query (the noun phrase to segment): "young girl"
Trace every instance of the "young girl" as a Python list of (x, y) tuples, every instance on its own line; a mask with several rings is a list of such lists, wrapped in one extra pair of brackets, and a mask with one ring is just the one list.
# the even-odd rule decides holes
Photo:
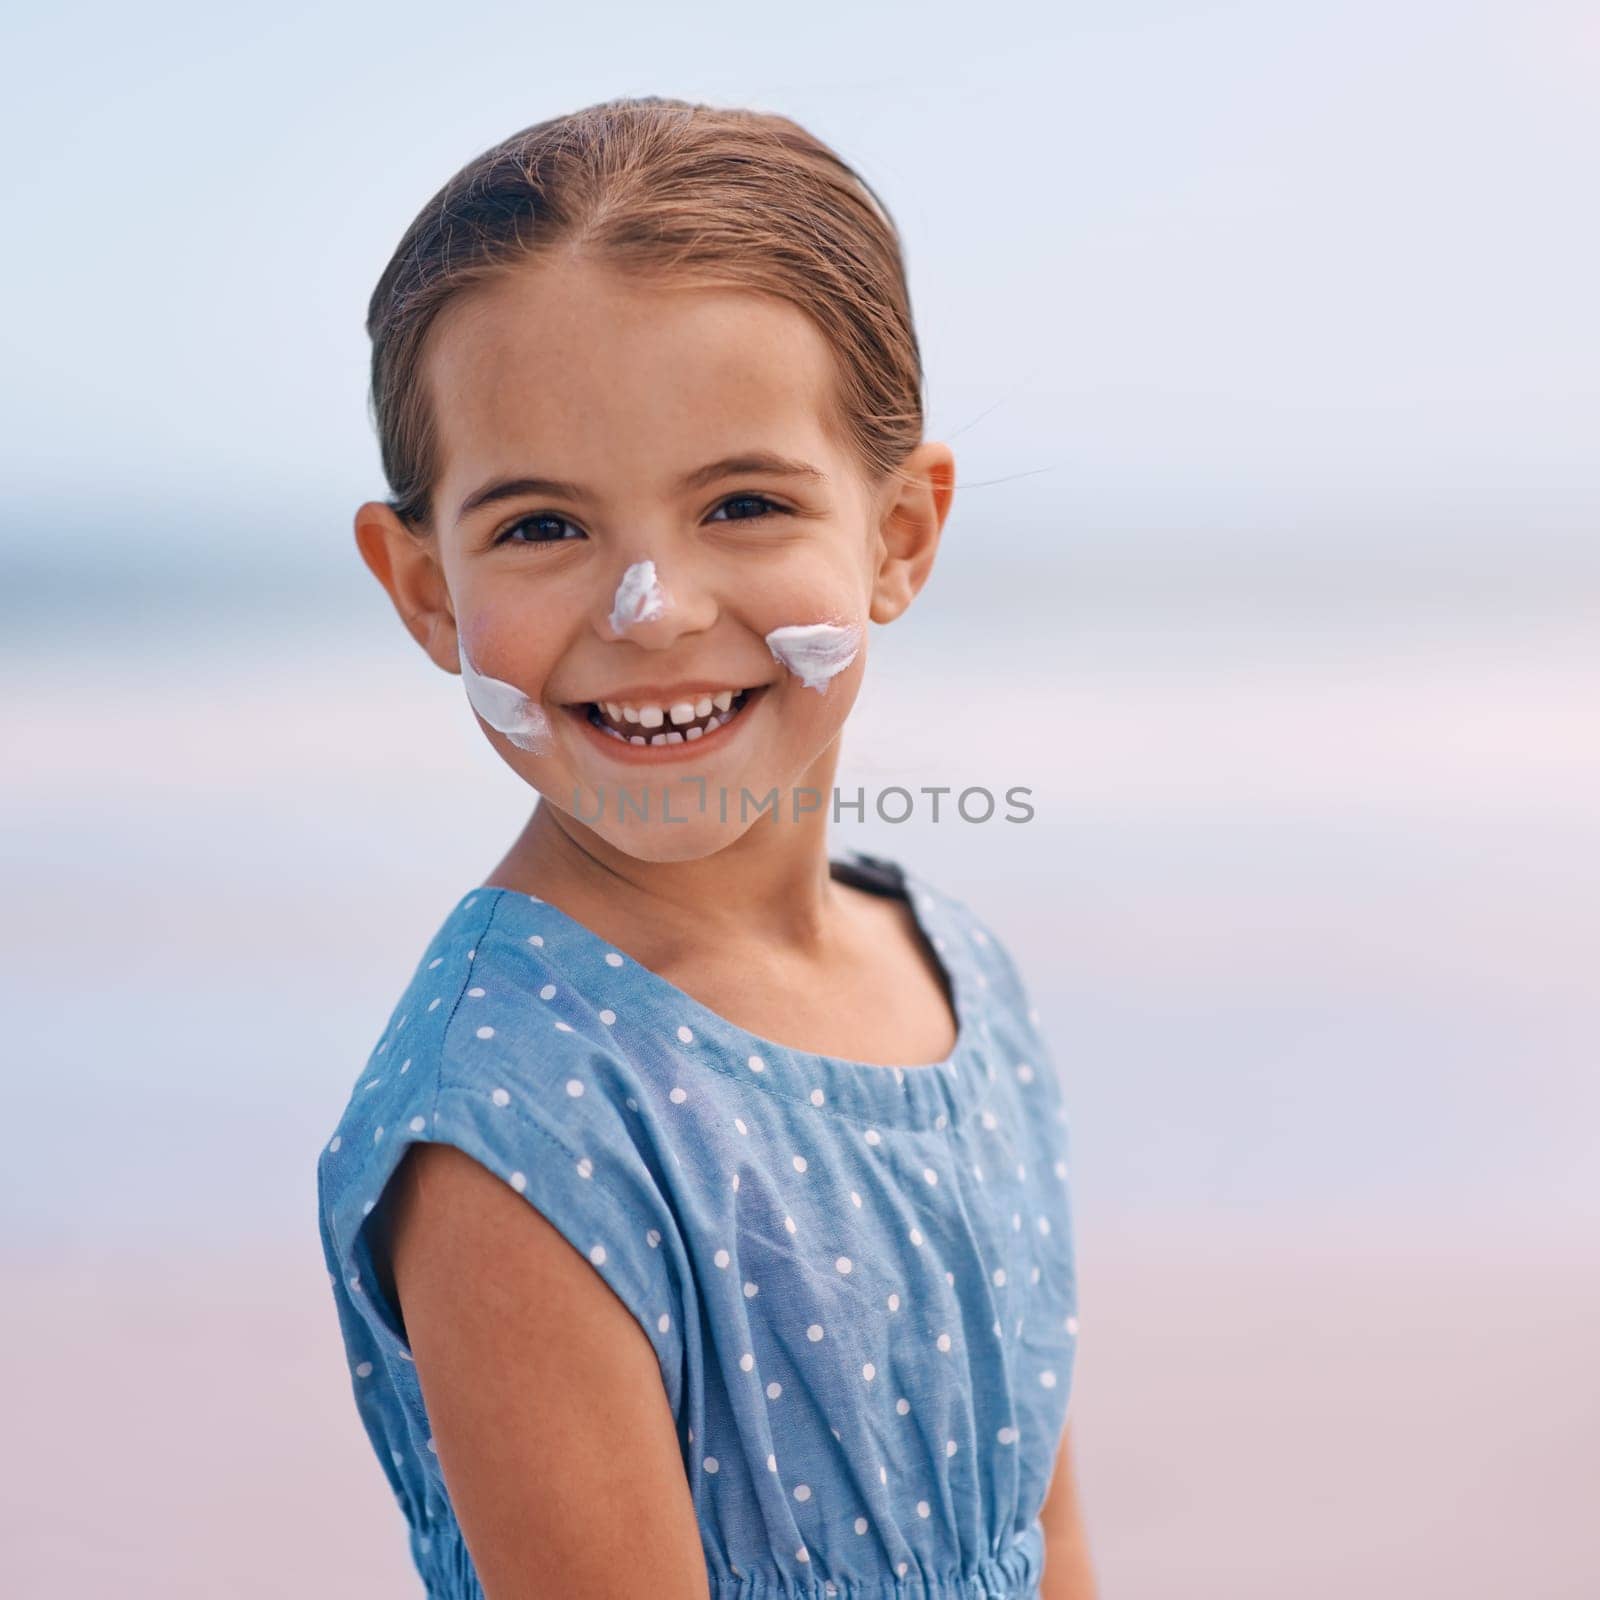
[(841, 727), (863, 680), (867, 626), (903, 615), (928, 576), (954, 490), (952, 451), (922, 438), (922, 377), (896, 228), (869, 188), (830, 150), (786, 118), (654, 98), (606, 103), (526, 129), (471, 163), (421, 210), (369, 305), (374, 409), (391, 500), (358, 509), (357, 545), (415, 640), (462, 684), (487, 739), (541, 800), (499, 864), (454, 904), (424, 952), (317, 1163), (321, 1232), (360, 1415), (409, 1525), (412, 1556), (431, 1597), (1033, 1597), (1086, 1600), (1093, 1594), (1065, 1429), (1078, 1329), (1064, 1110), (1056, 1073), (1012, 958), (972, 911), (899, 863), (826, 844)]

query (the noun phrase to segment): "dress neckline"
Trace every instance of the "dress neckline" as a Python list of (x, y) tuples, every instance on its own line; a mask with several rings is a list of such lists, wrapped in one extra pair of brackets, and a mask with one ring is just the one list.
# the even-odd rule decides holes
[(494, 904), (478, 946), (496, 930), (537, 946), (546, 961), (566, 969), (575, 992), (616, 1019), (606, 1025), (622, 1043), (628, 1042), (626, 1007), (609, 1008), (605, 994), (607, 977), (627, 975), (653, 1000), (654, 1028), (669, 1027), (664, 1043), (673, 1057), (696, 1056), (707, 1065), (764, 1092), (872, 1123), (941, 1127), (962, 1121), (976, 1102), (989, 1029), (979, 1002), (988, 985), (974, 962), (967, 930), (959, 925), (942, 898), (900, 863), (847, 847), (842, 857), (830, 857), (830, 875), (857, 888), (903, 897), (944, 978), (958, 1031), (950, 1052), (937, 1062), (909, 1065), (873, 1063), (801, 1049), (761, 1036), (727, 1019), (656, 972), (609, 946), (597, 933), (550, 902), (500, 885), (480, 885), (466, 897), (459, 910), (493, 895)]

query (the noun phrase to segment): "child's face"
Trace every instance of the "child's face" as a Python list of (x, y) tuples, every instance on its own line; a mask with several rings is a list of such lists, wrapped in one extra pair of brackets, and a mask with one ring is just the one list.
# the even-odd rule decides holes
[[(919, 495), (893, 480), (876, 490), (826, 424), (835, 364), (822, 334), (799, 310), (767, 297), (732, 290), (662, 288), (560, 256), (521, 268), (450, 303), (431, 332), (425, 366), (440, 437), (431, 553), (447, 591), (427, 640), (436, 661), (462, 671), (469, 697), (505, 760), (570, 819), (638, 859), (685, 860), (721, 847), (753, 825), (792, 826), (797, 805), (829, 807), (839, 732), (862, 681), (868, 623), (898, 616), (926, 576), (950, 496), (947, 447), (932, 445), (935, 486)], [(776, 825), (757, 806), (775, 788), (780, 814)]]

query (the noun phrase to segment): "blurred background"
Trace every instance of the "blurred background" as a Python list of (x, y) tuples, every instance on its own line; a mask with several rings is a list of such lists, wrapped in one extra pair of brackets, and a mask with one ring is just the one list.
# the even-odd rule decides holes
[(786, 112), (829, 141), (880, 190), (903, 230), (928, 379), (929, 433), (953, 444), (962, 478), (937, 571), (907, 618), (875, 633), (840, 784), (1030, 787), (1031, 823), (842, 823), (836, 842), (897, 856), (966, 900), (1006, 936), (1032, 986), (1069, 1099), (1082, 1332), (1071, 1410), (1087, 1524), (1106, 1600), (1599, 1593), (1600, 1013), (1600, 644), (1600, 222), (1593, 202), (1600, 15), (1581, 3), (1179, 4), (567, 7), (367, 5), (24, 7), (6, 23), (3, 508), (0, 1003), (7, 1014), (0, 1310), (9, 1444), (0, 1473), (7, 1592), (22, 1596), (413, 1595), (401, 1519), (358, 1424), (316, 1233), (314, 1161), (427, 938), (521, 827), (530, 797), (484, 742), (459, 687), (414, 647), (355, 553), (350, 514), (384, 489), (365, 405), (366, 297), (412, 215), (462, 163), (516, 128), (611, 95), (655, 93)]

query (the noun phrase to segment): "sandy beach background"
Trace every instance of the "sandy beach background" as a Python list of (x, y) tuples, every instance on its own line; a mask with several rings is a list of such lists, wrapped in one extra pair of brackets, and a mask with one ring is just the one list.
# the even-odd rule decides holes
[(618, 93), (659, 93), (787, 111), (859, 163), (901, 223), (927, 373), (928, 433), (955, 448), (960, 486), (934, 576), (903, 621), (871, 635), (866, 685), (846, 732), (840, 788), (1030, 788), (1028, 824), (843, 819), (836, 840), (901, 858), (984, 914), (1017, 954), (1068, 1099), (1082, 1331), (1070, 1409), (1103, 1600), (1589, 1600), (1600, 1593), (1600, 985), (1600, 389), (1600, 219), (1590, 204), (1600, 48), (1591, 6), (1358, 0), (1338, 7), (1114, 5), (893, 8), (540, 10), (504, 5), (216, 8), (36, 8), (3, 24), (17, 247), (0, 253), (7, 386), (0, 393), (0, 1054), (7, 1151), (0, 1165), (0, 1592), (26, 1600), (415, 1596), (399, 1519), (357, 1420), (316, 1234), (314, 1161), (429, 934), (522, 826), (529, 797), (485, 743), (460, 689), (413, 647), (353, 550), (351, 511), (383, 488), (364, 406), (366, 296), (415, 210), (466, 158), (532, 121)]
[[(1600, 1579), (1593, 1505), (1600, 1483), (1600, 1206), (1596, 1196), (1595, 773), (1586, 720), (1600, 680), (1573, 637), (1490, 653), (1459, 638), (1385, 657), (1378, 639), (1317, 655), (1261, 636), (1083, 632), (1064, 641), (1039, 624), (998, 663), (976, 660), (951, 690), (937, 630), (883, 648), (849, 731), (844, 785), (1032, 782), (1038, 817), (1009, 831), (845, 825), (837, 838), (902, 855), (985, 911), (1023, 963), (1068, 1092), (1083, 1334), (1072, 1400), (1085, 1505), (1107, 1597), (1589, 1596)], [(184, 640), (204, 679), (120, 658), (127, 710), (111, 724), (84, 716), (115, 652), (102, 633), (100, 667), (67, 658), (3, 729), (25, 776), (8, 790), (0, 992), (14, 1043), (0, 1294), (9, 1448), (0, 1467), (0, 1529), (19, 1596), (389, 1596), (414, 1593), (399, 1516), (358, 1425), (315, 1233), (314, 1160), (439, 912), (489, 867), (521, 815), (522, 792), (468, 726), (458, 691), (375, 618), (352, 640), (263, 634), (259, 661), (237, 616), (225, 644), (197, 629)], [(933, 738), (958, 695), (986, 708), (958, 753)], [(1053, 758), (1027, 737), (1043, 718), (1069, 731)]]
[[(1220, 1249), (1214, 1239), (1089, 1234), (1081, 1255), (1086, 1315), (1072, 1410), (1084, 1500), (1104, 1595), (1143, 1600), (1179, 1595), (1215, 1600), (1333, 1599), (1351, 1594), (1489, 1599), (1510, 1594), (1588, 1600), (1600, 1569), (1593, 1505), (1600, 1482), (1600, 1414), (1592, 1356), (1600, 1305), (1592, 1256), (1462, 1251), (1288, 1239)], [(9, 1441), (2, 1494), (9, 1594), (187, 1600), (325, 1595), (376, 1600), (421, 1593), (405, 1548), (402, 1521), (357, 1424), (320, 1277), (306, 1252), (260, 1250), (139, 1258), (103, 1255), (4, 1264)]]

